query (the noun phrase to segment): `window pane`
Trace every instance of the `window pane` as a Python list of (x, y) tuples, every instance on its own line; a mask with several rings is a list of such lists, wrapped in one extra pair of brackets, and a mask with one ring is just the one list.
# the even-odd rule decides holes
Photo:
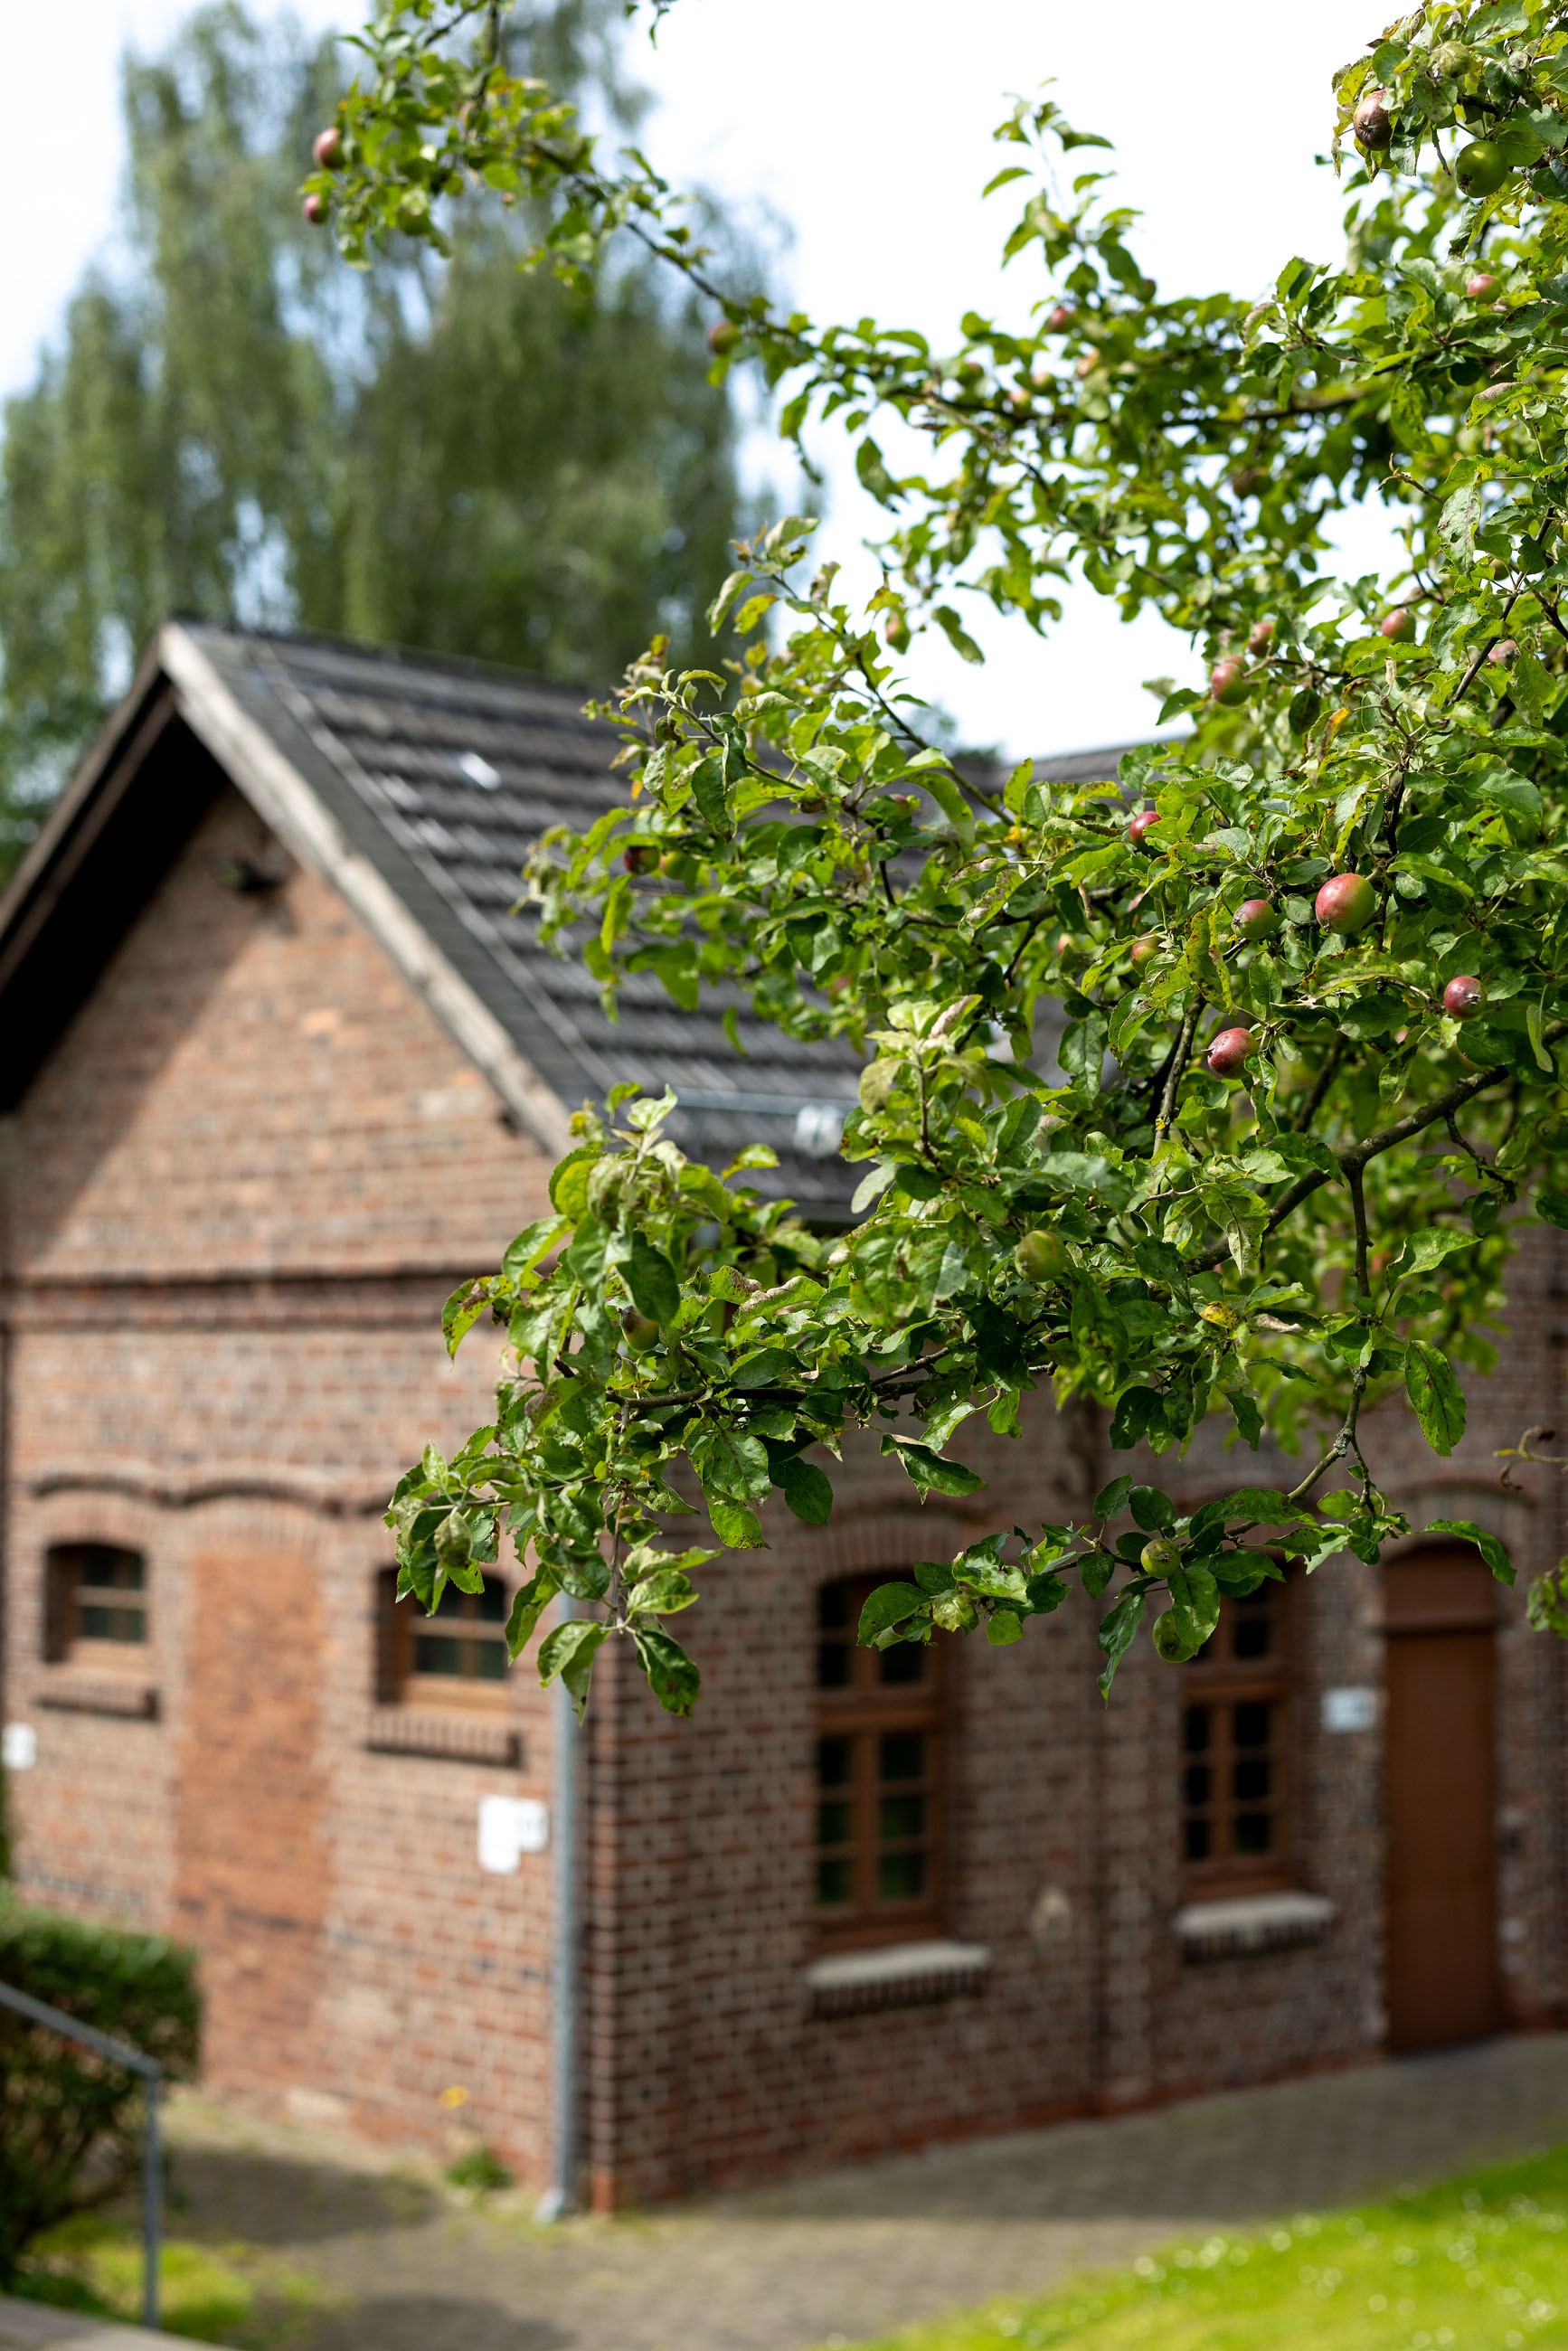
[(465, 1645), (472, 1660), (472, 1670), (476, 1677), (487, 1680), (504, 1680), (507, 1671), (507, 1658), (504, 1645), (498, 1641), (484, 1640)]
[[(1273, 1627), (1269, 1616), (1253, 1614), (1239, 1617), (1234, 1626), (1233, 1640), (1234, 1655), (1238, 1659), (1248, 1660), (1267, 1656), (1271, 1653), (1273, 1643)], [(1239, 1608), (1246, 1604), (1235, 1603)]]
[(1233, 1743), (1239, 1748), (1267, 1746), (1270, 1741), (1272, 1708), (1266, 1701), (1241, 1703), (1233, 1708)]
[(823, 1688), (838, 1688), (847, 1687), (851, 1679), (851, 1651), (846, 1642), (823, 1642), (818, 1648), (818, 1685)]
[(1234, 1821), (1233, 1836), (1234, 1850), (1238, 1855), (1263, 1855), (1271, 1851), (1273, 1846), (1273, 1823), (1271, 1814), (1264, 1813), (1237, 1813)]
[(1210, 1709), (1204, 1706), (1191, 1706), (1186, 1709), (1184, 1726), (1184, 1744), (1187, 1752), (1200, 1752), (1207, 1749), (1211, 1742)]
[(851, 1588), (843, 1583), (822, 1585), (818, 1595), (818, 1622), (824, 1629), (848, 1626), (851, 1619)]
[(903, 1644), (879, 1652), (879, 1679), (883, 1686), (905, 1686), (918, 1683), (925, 1677), (925, 1652), (923, 1645)]
[(835, 1787), (847, 1785), (851, 1778), (852, 1746), (848, 1739), (834, 1738), (819, 1740), (817, 1778), (822, 1787)]
[(80, 1613), (80, 1638), (123, 1643), (140, 1643), (145, 1641), (145, 1621), (141, 1611), (120, 1609), (97, 1604), (82, 1606)]
[(877, 1887), (879, 1900), (915, 1899), (924, 1893), (925, 1882), (925, 1855), (921, 1850), (881, 1855), (878, 1861)]
[(878, 1833), (883, 1841), (919, 1836), (925, 1833), (925, 1799), (919, 1793), (882, 1798), (878, 1816)]
[(852, 1865), (848, 1857), (821, 1860), (818, 1865), (817, 1882), (817, 1899), (820, 1906), (843, 1905), (850, 1901), (852, 1890)]
[(1255, 1802), (1268, 1797), (1271, 1792), (1271, 1766), (1265, 1758), (1251, 1758), (1236, 1762), (1232, 1769), (1232, 1792), (1237, 1801)]
[(144, 1583), (144, 1562), (140, 1555), (124, 1552), (88, 1552), (83, 1562), (82, 1580), (89, 1584), (129, 1590), (141, 1590)]
[(459, 1676), (461, 1668), (458, 1641), (433, 1634), (417, 1633), (414, 1637), (414, 1670), (421, 1674)]
[(1196, 1765), (1187, 1767), (1184, 1774), (1185, 1801), (1190, 1806), (1200, 1806), (1208, 1803), (1211, 1789), (1212, 1774), (1208, 1765)]
[(852, 1806), (846, 1801), (831, 1801), (819, 1803), (818, 1810), (817, 1840), (819, 1844), (831, 1846), (851, 1844), (852, 1834)]
[(1211, 1851), (1211, 1825), (1206, 1818), (1188, 1818), (1184, 1826), (1186, 1859), (1190, 1863), (1201, 1862), (1210, 1857)]
[(884, 1733), (880, 1740), (879, 1776), (883, 1782), (901, 1782), (923, 1778), (925, 1767), (925, 1742), (924, 1734), (917, 1732)]
[(483, 1593), (470, 1596), (473, 1604), (471, 1613), (483, 1621), (504, 1622), (508, 1613), (506, 1587), (499, 1578), (486, 1576)]

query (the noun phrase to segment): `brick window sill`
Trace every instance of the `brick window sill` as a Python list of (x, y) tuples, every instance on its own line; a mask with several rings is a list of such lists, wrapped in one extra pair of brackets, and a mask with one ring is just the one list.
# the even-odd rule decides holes
[(522, 1737), (509, 1722), (479, 1712), (445, 1714), (392, 1706), (374, 1708), (367, 1745), (371, 1751), (437, 1758), (515, 1768), (522, 1762)]
[(985, 1947), (944, 1939), (932, 1939), (831, 1955), (814, 1961), (803, 1971), (811, 2016), (824, 2018), (932, 2003), (980, 1991), (991, 1965), (991, 1952)]
[(1336, 1906), (1325, 1896), (1290, 1891), (1196, 1902), (1177, 1911), (1174, 1923), (1185, 1962), (1199, 1962), (1275, 1952), (1314, 1945), (1323, 1940), (1337, 1917)]
[(48, 1675), (37, 1692), (37, 1703), (47, 1708), (144, 1720), (157, 1720), (161, 1709), (157, 1688), (130, 1675), (94, 1674), (62, 1667)]

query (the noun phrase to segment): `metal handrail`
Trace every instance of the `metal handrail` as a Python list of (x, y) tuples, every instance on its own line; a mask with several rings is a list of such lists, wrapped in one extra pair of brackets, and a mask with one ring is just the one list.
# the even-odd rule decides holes
[(160, 2112), (162, 2069), (159, 2063), (131, 2044), (101, 2032), (12, 1986), (0, 1982), (0, 2004), (141, 2075), (147, 2085), (142, 2159), (143, 2325), (155, 2331), (159, 2323), (159, 2277), (162, 2213)]

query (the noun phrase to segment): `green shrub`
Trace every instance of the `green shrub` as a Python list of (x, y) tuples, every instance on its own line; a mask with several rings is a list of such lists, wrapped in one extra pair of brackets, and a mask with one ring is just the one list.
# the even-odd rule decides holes
[[(134, 2171), (140, 2158), (142, 2110), (141, 2078), (0, 2004), (0, 2284), (11, 2281), (26, 2241), (69, 2213), (116, 2191)], [(200, 2008), (193, 1954), (157, 1938), (121, 1933), (21, 1907), (0, 1896), (0, 1982), (57, 2007), (89, 2026), (121, 2039), (158, 2061), (169, 2079), (191, 2075), (197, 2059)]]

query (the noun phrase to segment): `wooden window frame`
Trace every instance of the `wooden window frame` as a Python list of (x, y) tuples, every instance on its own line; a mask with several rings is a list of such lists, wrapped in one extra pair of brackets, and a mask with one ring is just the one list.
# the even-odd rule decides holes
[[(397, 1569), (392, 1566), (377, 1572), (377, 1696), (379, 1704), (404, 1708), (414, 1713), (508, 1714), (512, 1703), (504, 1634), (510, 1598), (504, 1577), (486, 1573), (487, 1596), (499, 1595), (499, 1614), (480, 1618), (476, 1609), (479, 1595), (463, 1593), (449, 1584), (434, 1614), (427, 1616), (412, 1595), (400, 1602), (396, 1597)], [(420, 1671), (418, 1647), (430, 1640), (472, 1647), (476, 1643), (499, 1651), (502, 1669), (495, 1676)]]
[[(95, 1674), (146, 1677), (150, 1670), (152, 1631), (147, 1555), (129, 1545), (92, 1541), (50, 1543), (45, 1553), (45, 1657), (48, 1663)], [(89, 1608), (122, 1620), (140, 1619), (141, 1636), (123, 1632), (83, 1632), (83, 1614)], [(121, 1562), (131, 1563), (136, 1570), (135, 1581), (113, 1582), (103, 1571), (117, 1569)]]
[[(1188, 1901), (1287, 1891), (1293, 1886), (1292, 1852), (1294, 1785), (1292, 1657), (1292, 1583), (1270, 1580), (1260, 1588), (1271, 1601), (1272, 1641), (1266, 1656), (1237, 1656), (1238, 1627), (1257, 1617), (1249, 1601), (1224, 1601), (1219, 1629), (1197, 1656), (1181, 1668), (1177, 1794), (1183, 1895)], [(1237, 1817), (1267, 1805), (1276, 1825), (1272, 1844), (1264, 1854), (1236, 1850)], [(1234, 1708), (1246, 1704), (1265, 1704), (1272, 1709), (1271, 1734), (1265, 1746), (1238, 1743), (1234, 1736)], [(1261, 1760), (1270, 1765), (1274, 1782), (1267, 1797), (1240, 1795), (1233, 1777), (1239, 1764)], [(1188, 1846), (1188, 1823), (1201, 1817), (1211, 1823), (1212, 1845), (1208, 1855), (1194, 1860)], [(1198, 1750), (1188, 1746), (1189, 1715), (1199, 1707), (1209, 1709), (1210, 1743)], [(1218, 1782), (1204, 1803), (1192, 1801), (1190, 1773), (1207, 1765)]]
[[(924, 1646), (900, 1644), (886, 1652), (860, 1647), (853, 1635), (864, 1595), (886, 1576), (834, 1578), (815, 1594), (816, 1638), (813, 1653), (816, 1712), (813, 1781), (813, 1912), (816, 1947), (822, 1954), (927, 1939), (944, 1931), (947, 1794), (942, 1637)], [(883, 1856), (916, 1850), (925, 1855), (925, 1885), (915, 1897), (885, 1896), (877, 1890), (878, 1865)], [(924, 1768), (918, 1777), (883, 1781), (881, 1741), (904, 1733), (924, 1740)], [(883, 1804), (911, 1795), (924, 1799), (924, 1819), (919, 1833), (884, 1834)], [(822, 1904), (817, 1895), (821, 1864), (849, 1859), (854, 1890), (848, 1903)], [(822, 1781), (825, 1746), (847, 1740), (851, 1756), (848, 1781)], [(822, 1683), (822, 1655), (830, 1647), (848, 1654), (848, 1679), (836, 1687)], [(850, 1836), (823, 1844), (821, 1833), (831, 1810), (841, 1803), (851, 1808)], [(902, 1682), (884, 1680), (883, 1658), (919, 1659), (920, 1679)], [(831, 1592), (847, 1595), (847, 1628), (825, 1625), (822, 1615)]]

